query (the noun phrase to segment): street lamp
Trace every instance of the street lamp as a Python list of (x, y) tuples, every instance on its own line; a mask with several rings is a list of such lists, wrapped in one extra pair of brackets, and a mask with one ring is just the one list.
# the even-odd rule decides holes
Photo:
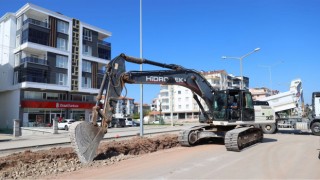
[[(143, 115), (143, 84), (140, 84), (140, 136), (142, 137), (144, 134), (144, 130), (143, 126), (144, 122)], [(140, 57), (142, 60), (143, 56), (143, 52), (142, 35), (142, 0), (140, 0)], [(140, 64), (140, 71), (143, 71), (143, 66), (144, 65)]]
[(240, 89), (243, 89), (243, 79), (242, 66), (242, 62), (244, 58), (250, 55), (255, 52), (259, 51), (260, 49), (261, 48), (257, 48), (252, 51), (240, 57), (234, 57), (222, 56), (222, 59), (235, 59), (240, 60), (240, 74), (241, 78)]
[(272, 65), (267, 66), (265, 65), (259, 65), (260, 67), (267, 68), (269, 70), (269, 74), (270, 86), (271, 95), (273, 95), (272, 88), (273, 90), (272, 85), (272, 67), (273, 67), (279, 64), (283, 63), (283, 61), (281, 61), (277, 63)]

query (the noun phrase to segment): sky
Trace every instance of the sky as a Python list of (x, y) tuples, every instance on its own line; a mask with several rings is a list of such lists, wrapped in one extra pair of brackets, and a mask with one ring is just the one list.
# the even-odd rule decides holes
[[(320, 67), (320, 0), (177, 0), (142, 0), (142, 26), (143, 58), (164, 63), (181, 65), (186, 68), (206, 71), (225, 70), (230, 74), (240, 76), (240, 61), (233, 59), (222, 60), (222, 56), (240, 57), (257, 48), (261, 48), (260, 50), (243, 59), (243, 75), (250, 78), (250, 88), (259, 87), (267, 87), (284, 92), (289, 90), (290, 82), (295, 79), (301, 78), (303, 85), (305, 103), (310, 103), (312, 91), (320, 91), (320, 81), (317, 74)], [(7, 12), (15, 12), (21, 7), (28, 2), (79, 20), (111, 32), (112, 36), (105, 40), (112, 44), (112, 59), (121, 53), (133, 56), (140, 57), (140, 0), (92, 0), (88, 1), (72, 0), (0, 0), (0, 17)], [(143, 103), (150, 103), (156, 97), (160, 89), (158, 85), (144, 85)], [(140, 85), (127, 85), (128, 92), (127, 96), (135, 99), (135, 102), (140, 102)], [(141, 66), (133, 64), (127, 64), (127, 70), (139, 70)], [(144, 65), (143, 70), (162, 70), (158, 67)], [(264, 66), (271, 66), (271, 71)]]

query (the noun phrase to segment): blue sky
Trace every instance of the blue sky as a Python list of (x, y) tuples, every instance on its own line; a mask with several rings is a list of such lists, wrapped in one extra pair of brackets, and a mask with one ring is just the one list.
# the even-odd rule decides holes
[[(320, 0), (314, 0), (175, 0), (143, 0), (143, 57), (155, 61), (178, 64), (188, 68), (207, 71), (225, 69), (229, 74), (240, 75), (239, 60), (222, 60), (220, 56), (241, 56), (258, 47), (262, 49), (243, 60), (243, 75), (250, 77), (250, 87), (270, 87), (269, 70), (260, 66), (272, 66), (272, 87), (283, 92), (288, 90), (290, 81), (297, 78), (302, 78), (305, 102), (310, 104), (312, 91), (320, 91), (320, 82), (317, 75), (320, 65)], [(112, 43), (112, 58), (121, 53), (139, 57), (139, 4), (140, 0), (92, 0), (88, 1), (64, 0), (0, 0), (0, 16), (7, 12), (15, 12), (27, 2), (58, 12), (112, 32), (112, 37), (106, 40)], [(144, 85), (144, 102), (149, 104), (159, 91), (159, 87), (154, 85)], [(134, 98), (137, 103), (140, 99), (139, 85), (128, 85), (128, 96)], [(128, 65), (128, 70), (139, 70), (139, 65)], [(144, 70), (156, 70), (160, 68), (145, 65)]]

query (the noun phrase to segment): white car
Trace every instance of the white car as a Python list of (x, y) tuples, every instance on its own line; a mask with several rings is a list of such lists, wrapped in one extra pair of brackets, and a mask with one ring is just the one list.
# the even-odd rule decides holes
[(156, 120), (151, 123), (155, 124), (160, 124), (160, 121), (158, 120)]
[(69, 130), (70, 126), (74, 121), (75, 123), (75, 120), (73, 119), (63, 119), (62, 122), (58, 122), (58, 129), (63, 129), (67, 131)]
[(131, 118), (126, 118), (125, 122), (126, 126), (133, 126), (133, 122)]

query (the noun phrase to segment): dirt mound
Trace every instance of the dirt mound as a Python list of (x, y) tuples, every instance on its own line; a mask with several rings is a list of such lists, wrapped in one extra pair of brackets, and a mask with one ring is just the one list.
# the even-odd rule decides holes
[(179, 146), (177, 135), (163, 135), (150, 138), (144, 137), (135, 137), (127, 140), (104, 142), (99, 145), (97, 156), (93, 162), (87, 165), (82, 165), (78, 159), (73, 149), (69, 147), (65, 148), (54, 148), (47, 150), (41, 150), (33, 152), (29, 150), (21, 153), (16, 153), (0, 158), (0, 179), (14, 178), (33, 178), (65, 172), (69, 172), (77, 170), (85, 166), (95, 166), (108, 165), (134, 156), (153, 152), (174, 147)]

